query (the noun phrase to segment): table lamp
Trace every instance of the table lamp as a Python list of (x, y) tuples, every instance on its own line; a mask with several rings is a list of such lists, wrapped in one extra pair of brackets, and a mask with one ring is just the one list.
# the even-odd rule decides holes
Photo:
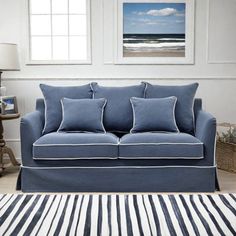
[(16, 44), (4, 43), (0, 43), (0, 97), (3, 96), (5, 96), (6, 91), (6, 87), (2, 86), (1, 75), (3, 71), (15, 71), (20, 70), (19, 60), (18, 55), (17, 46)]

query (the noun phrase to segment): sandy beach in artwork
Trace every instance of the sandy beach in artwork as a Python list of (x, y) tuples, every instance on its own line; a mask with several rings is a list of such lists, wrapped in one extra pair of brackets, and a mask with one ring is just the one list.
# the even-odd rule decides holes
[(174, 50), (162, 52), (158, 51), (160, 52), (154, 51), (156, 52), (133, 52), (128, 50), (124, 50), (123, 53), (123, 57), (185, 57), (185, 50), (178, 50), (174, 51)]

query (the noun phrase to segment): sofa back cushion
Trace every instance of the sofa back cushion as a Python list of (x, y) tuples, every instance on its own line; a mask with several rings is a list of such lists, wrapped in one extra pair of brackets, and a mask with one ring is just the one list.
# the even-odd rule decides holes
[(147, 85), (145, 93), (145, 97), (148, 98), (161, 98), (173, 96), (177, 97), (176, 110), (175, 109), (176, 120), (178, 127), (181, 132), (184, 132), (192, 134), (194, 133), (194, 111), (193, 113), (194, 98), (198, 87), (198, 83), (189, 84), (189, 85), (174, 86), (154, 85), (147, 83), (146, 82)]
[(40, 84), (40, 87), (44, 97), (45, 105), (45, 123), (43, 131), (43, 135), (44, 134), (55, 131), (59, 128), (62, 118), (62, 111), (61, 102), (60, 102), (63, 97), (74, 99), (88, 98), (92, 98), (92, 90), (90, 84), (85, 85), (81, 86), (68, 86), (64, 87), (60, 86), (52, 86), (44, 84)]
[(94, 98), (106, 98), (107, 102), (104, 112), (104, 124), (106, 131), (113, 132), (121, 132), (128, 133), (132, 127), (133, 121), (133, 116), (132, 107), (130, 101), (130, 97), (137, 97), (144, 98), (145, 83), (141, 83), (140, 85), (121, 87), (108, 87), (100, 86), (96, 83), (92, 83), (93, 94)]
[[(42, 98), (37, 98), (36, 101), (36, 110), (40, 113), (43, 124), (45, 121), (45, 106), (44, 99)], [(196, 118), (196, 114), (202, 109), (202, 99), (200, 98), (196, 98), (194, 101), (194, 110), (195, 116)], [(116, 134), (118, 137), (122, 137), (124, 135), (121, 133), (116, 133)]]

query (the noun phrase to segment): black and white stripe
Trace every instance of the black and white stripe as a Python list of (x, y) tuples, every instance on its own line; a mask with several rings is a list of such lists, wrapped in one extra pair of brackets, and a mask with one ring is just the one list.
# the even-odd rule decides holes
[(67, 236), (82, 235), (122, 236), (124, 235), (147, 236), (165, 235), (166, 236), (175, 236), (187, 235), (191, 236), (210, 235), (214, 236), (221, 235), (236, 235), (236, 194), (168, 194), (160, 194), (156, 195), (140, 194), (135, 195), (131, 194), (109, 195), (105, 194), (101, 195), (95, 194), (91, 195), (87, 194), (83, 195), (69, 194), (46, 195), (34, 194), (0, 194), (0, 235), (59, 235), (69, 235)]

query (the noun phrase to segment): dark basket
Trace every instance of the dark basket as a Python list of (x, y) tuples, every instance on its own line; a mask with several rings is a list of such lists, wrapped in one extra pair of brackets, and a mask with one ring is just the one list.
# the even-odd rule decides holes
[(217, 167), (220, 169), (227, 171), (236, 173), (236, 144), (221, 142), (222, 141), (217, 141), (216, 148), (216, 153)]

